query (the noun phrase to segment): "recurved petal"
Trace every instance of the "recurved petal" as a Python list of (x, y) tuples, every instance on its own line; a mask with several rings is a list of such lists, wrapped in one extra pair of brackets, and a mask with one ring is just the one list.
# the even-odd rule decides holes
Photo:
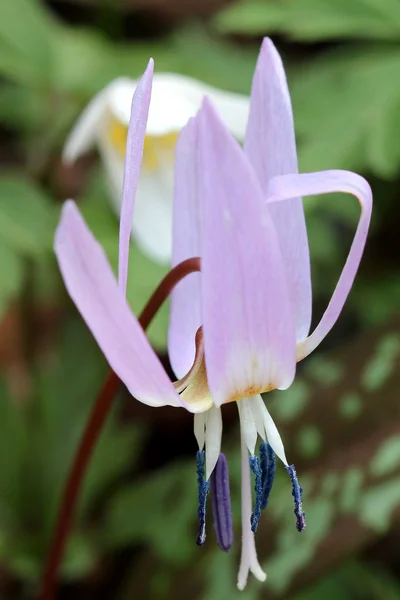
[[(195, 121), (191, 120), (179, 136), (176, 148), (175, 169), (175, 183), (173, 213), (173, 233), (172, 266), (176, 266), (183, 260), (200, 255), (198, 200), (197, 195), (197, 167), (196, 163), (197, 125)], [(196, 272), (184, 278), (174, 289), (171, 296), (171, 309), (168, 342), (169, 355), (172, 367), (178, 377), (183, 377), (192, 366), (195, 354), (195, 334), (201, 323), (201, 274)]]
[[(284, 69), (280, 56), (270, 39), (265, 38), (262, 45), (253, 80), (252, 88), (250, 113), (244, 145), (245, 152), (250, 159), (265, 193), (273, 176), (298, 173), (297, 155), (291, 102)], [(268, 207), (278, 236), (288, 278), (293, 307), (297, 340), (302, 340), (308, 335), (311, 319), (311, 287), (309, 250), (302, 202), (301, 198), (297, 197)]]
[(133, 217), (135, 196), (139, 178), (143, 154), (143, 150), (151, 92), (154, 64), (150, 58), (147, 68), (138, 84), (132, 99), (132, 106), (127, 138), (122, 200), (120, 221), (119, 246), (118, 283), (122, 294), (126, 294), (130, 239)]
[(87, 227), (76, 206), (72, 201), (67, 201), (63, 207), (61, 219), (56, 232), (55, 243), (55, 251), (67, 290), (100, 347), (111, 367), (132, 394), (140, 401), (151, 406), (161, 406), (165, 405), (182, 406), (183, 404), (148, 341), (140, 325), (131, 312), (118, 286), (102, 247), (96, 241)]
[(336, 192), (342, 192), (355, 196), (361, 206), (361, 215), (349, 254), (329, 304), (319, 323), (311, 335), (297, 345), (297, 360), (301, 360), (315, 349), (335, 324), (343, 307), (354, 281), (362, 256), (368, 232), (372, 209), (372, 193), (369, 184), (363, 177), (351, 172), (340, 170), (332, 170), (315, 173), (277, 177), (271, 181), (268, 194), (268, 203), (274, 203), (283, 202), (292, 197), (324, 194)]
[(286, 388), (291, 384), (295, 371), (295, 337), (292, 312), (282, 258), (273, 224), (263, 202), (263, 195), (252, 169), (242, 150), (221, 121), (209, 101), (205, 101), (198, 116), (199, 138), (199, 155), (198, 188), (201, 220), (202, 306), (206, 366), (211, 393), (216, 405), (246, 397), (275, 388)]

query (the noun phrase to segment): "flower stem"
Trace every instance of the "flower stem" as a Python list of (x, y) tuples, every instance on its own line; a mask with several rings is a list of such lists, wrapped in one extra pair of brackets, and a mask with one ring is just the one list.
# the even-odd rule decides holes
[[(65, 545), (72, 525), (74, 512), (85, 473), (104, 424), (109, 413), (120, 383), (115, 373), (111, 371), (108, 375), (101, 389), (93, 408), (74, 459), (64, 490), (47, 560), (45, 566), (42, 584), (42, 600), (54, 600), (57, 577)], [(143, 329), (147, 328), (157, 312), (176, 284), (187, 275), (193, 272), (200, 271), (200, 258), (191, 258), (180, 263), (167, 274), (153, 293), (139, 317), (139, 321)]]

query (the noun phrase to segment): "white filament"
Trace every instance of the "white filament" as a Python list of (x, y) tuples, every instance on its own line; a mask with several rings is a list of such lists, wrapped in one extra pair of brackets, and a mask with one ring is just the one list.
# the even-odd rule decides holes
[(257, 438), (257, 429), (254, 418), (253, 414), (252, 409), (253, 398), (242, 398), (237, 404), (239, 415), (240, 420), (241, 434), (251, 455), (254, 455)]
[(218, 460), (219, 455), (221, 451), (222, 429), (222, 417), (220, 408), (214, 406), (204, 413), (205, 417), (205, 439), (206, 461), (206, 480), (208, 480)]
[(206, 413), (205, 412), (201, 413), (194, 413), (194, 434), (198, 444), (200, 451), (203, 450), (205, 442), (205, 435)]

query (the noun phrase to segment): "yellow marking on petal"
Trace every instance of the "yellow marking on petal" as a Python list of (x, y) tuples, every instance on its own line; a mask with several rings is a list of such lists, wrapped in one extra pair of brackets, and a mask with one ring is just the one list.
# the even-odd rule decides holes
[(251, 385), (241, 390), (236, 392), (223, 403), (237, 402), (244, 398), (254, 396), (259, 394), (266, 393), (272, 391), (276, 389), (276, 385), (272, 383), (263, 386), (259, 386)]
[(147, 135), (144, 143), (143, 166), (144, 169), (150, 171), (156, 171), (162, 164), (169, 163), (172, 168), (174, 157), (174, 152), (177, 139), (179, 132), (175, 131), (170, 133), (158, 136), (151, 135)]
[[(198, 412), (202, 412), (210, 408), (214, 405), (208, 383), (204, 352), (204, 344), (202, 328), (201, 327), (196, 331), (195, 342), (196, 351), (194, 361), (192, 366), (186, 375), (178, 381), (174, 382), (174, 386), (176, 390), (187, 403), (198, 408)], [(247, 397), (251, 397), (259, 394), (269, 392), (277, 388), (272, 382), (261, 386), (251, 385), (244, 388), (233, 393), (224, 403), (237, 402)]]
[(209, 389), (206, 370), (204, 355), (200, 365), (198, 368), (194, 377), (182, 393), (180, 394), (183, 400), (193, 407), (195, 406), (198, 408), (198, 412), (202, 412), (211, 408), (214, 403)]
[(208, 385), (204, 354), (204, 346), (202, 328), (198, 328), (195, 338), (196, 352), (194, 361), (192, 366), (188, 373), (181, 379), (174, 383), (174, 388), (178, 391), (185, 402), (194, 407), (195, 405), (198, 409), (198, 412), (204, 412), (213, 406), (213, 400)]
[[(172, 167), (174, 156), (174, 150), (179, 132), (175, 131), (162, 135), (146, 135), (144, 143), (144, 147), (142, 169), (149, 171), (155, 171), (168, 161)], [(111, 144), (121, 158), (125, 157), (128, 127), (126, 124), (122, 123), (112, 115), (109, 120), (108, 130), (108, 134)]]
[(127, 138), (128, 126), (122, 123), (118, 120), (111, 116), (108, 128), (108, 132), (110, 141), (112, 145), (119, 155), (122, 159), (125, 155)]

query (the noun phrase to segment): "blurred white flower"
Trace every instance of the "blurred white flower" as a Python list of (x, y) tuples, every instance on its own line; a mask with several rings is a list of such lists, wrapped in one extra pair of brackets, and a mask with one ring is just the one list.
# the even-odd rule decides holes
[[(172, 216), (174, 152), (178, 133), (197, 112), (204, 97), (208, 96), (233, 135), (240, 141), (244, 138), (249, 109), (249, 97), (216, 89), (192, 78), (176, 74), (163, 73), (154, 76), (152, 94), (144, 148), (143, 163), (135, 203), (135, 213), (132, 228), (132, 233), (140, 248), (154, 261), (165, 264), (170, 262), (172, 243)], [(97, 144), (107, 174), (113, 206), (120, 214), (126, 140), (132, 98), (138, 82), (125, 77), (113, 81), (90, 102), (78, 120), (67, 140), (64, 151), (64, 160), (70, 163)]]

